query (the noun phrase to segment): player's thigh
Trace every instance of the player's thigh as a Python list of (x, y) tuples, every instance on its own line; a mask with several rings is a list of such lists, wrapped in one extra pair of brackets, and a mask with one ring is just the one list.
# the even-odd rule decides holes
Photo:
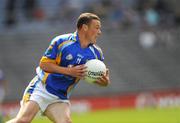
[(56, 123), (71, 123), (70, 112), (70, 104), (66, 103), (56, 102), (58, 103), (54, 103), (48, 106), (45, 112), (45, 115), (51, 120)]
[(32, 101), (29, 101), (25, 103), (21, 106), (20, 110), (17, 115), (16, 118), (18, 120), (26, 121), (31, 122), (32, 120), (38, 112), (39, 110), (39, 106), (36, 102)]

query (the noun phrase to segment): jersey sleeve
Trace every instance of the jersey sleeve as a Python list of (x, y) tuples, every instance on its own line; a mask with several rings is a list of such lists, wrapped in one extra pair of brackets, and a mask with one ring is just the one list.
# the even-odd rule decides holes
[(99, 60), (104, 61), (104, 56), (101, 48), (97, 45), (93, 45), (95, 49), (96, 54)]
[(57, 58), (58, 54), (58, 46), (57, 41), (59, 40), (56, 40), (56, 38), (52, 40), (49, 46), (46, 50), (43, 56), (40, 61), (41, 62), (47, 62), (56, 63)]

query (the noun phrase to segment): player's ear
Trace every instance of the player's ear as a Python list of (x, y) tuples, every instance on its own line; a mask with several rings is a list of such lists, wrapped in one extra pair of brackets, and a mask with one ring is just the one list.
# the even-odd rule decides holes
[(88, 29), (88, 25), (84, 24), (83, 23), (82, 27), (84, 31), (87, 31)]

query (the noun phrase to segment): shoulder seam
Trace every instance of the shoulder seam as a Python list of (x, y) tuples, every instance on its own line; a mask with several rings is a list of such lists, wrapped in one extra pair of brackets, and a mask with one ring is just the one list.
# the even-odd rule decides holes
[(59, 44), (58, 49), (59, 49), (66, 44), (70, 42), (76, 42), (72, 40), (66, 40), (64, 41), (63, 42)]

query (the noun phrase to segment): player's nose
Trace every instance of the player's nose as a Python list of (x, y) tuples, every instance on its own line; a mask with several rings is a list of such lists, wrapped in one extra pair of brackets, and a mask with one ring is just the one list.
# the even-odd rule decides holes
[(98, 32), (98, 35), (102, 35), (100, 34), (102, 33), (100, 29)]

